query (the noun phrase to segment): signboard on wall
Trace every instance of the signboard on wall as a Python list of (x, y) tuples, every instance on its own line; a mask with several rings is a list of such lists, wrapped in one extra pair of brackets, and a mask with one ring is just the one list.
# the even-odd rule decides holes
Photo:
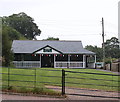
[(36, 54), (59, 54), (59, 52), (58, 52), (53, 49), (49, 47), (46, 47), (46, 48), (39, 50), (41, 51), (36, 52)]

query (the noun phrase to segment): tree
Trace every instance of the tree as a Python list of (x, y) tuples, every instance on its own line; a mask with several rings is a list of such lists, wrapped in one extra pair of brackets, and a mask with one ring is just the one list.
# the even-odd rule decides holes
[(97, 62), (98, 61), (102, 61), (102, 48), (96, 46), (88, 45), (84, 48), (86, 49), (95, 53), (96, 53)]
[(11, 61), (13, 60), (13, 54), (11, 50), (12, 41), (15, 40), (26, 39), (22, 36), (24, 35), (22, 35), (17, 31), (13, 28), (5, 25), (3, 25), (2, 28), (2, 58), (3, 66), (9, 66)]
[(4, 33), (8, 35), (6, 36), (9, 36), (9, 40), (12, 40), (10, 41), (14, 40), (18, 40), (19, 39), (21, 34), (11, 27), (3, 25), (2, 29), (3, 33), (4, 35)]
[(14, 14), (8, 17), (3, 17), (3, 24), (7, 25), (8, 26), (12, 27), (19, 32), (25, 37), (28, 39), (36, 39), (36, 36), (39, 36), (41, 32), (41, 31), (36, 24), (36, 22), (35, 24), (33, 19), (34, 18), (32, 18), (23, 12), (22, 12), (18, 14)]
[(116, 37), (112, 37), (111, 39), (106, 40), (105, 45), (105, 55), (106, 57), (115, 58), (120, 58), (120, 54), (119, 43), (118, 39)]
[(40, 35), (41, 32), (39, 28), (38, 30), (38, 26), (32, 21), (34, 21), (30, 16), (26, 16), (28, 15), (24, 13), (20, 13), (18, 14), (14, 14), (8, 17), (4, 17), (0, 17), (0, 19), (2, 18), (3, 22), (2, 27), (2, 58), (3, 66), (10, 66), (10, 63), (13, 59), (13, 54), (11, 50), (12, 41), (15, 40), (23, 40), (28, 38), (29, 39), (35, 39), (35, 36)]
[[(106, 59), (105, 57), (105, 62), (108, 63), (109, 61), (109, 63), (113, 60), (120, 58), (120, 54), (119, 43), (118, 39), (116, 37), (112, 37), (111, 39), (106, 40), (105, 44), (104, 42), (105, 46), (105, 55)], [(88, 51), (89, 50), (95, 52), (97, 56), (97, 61), (102, 61), (103, 57), (103, 52), (102, 48), (96, 46), (88, 45), (85, 47)]]
[(8, 35), (8, 31), (4, 29), (2, 33), (2, 63), (3, 61), (2, 65), (5, 66), (9, 66), (11, 61), (13, 60), (13, 54), (11, 50), (11, 45), (12, 41), (11, 43), (10, 39)]
[(106, 40), (105, 44), (104, 42), (106, 48), (110, 48), (109, 49), (113, 48), (117, 48), (118, 50), (119, 46), (119, 41), (116, 37), (112, 37), (111, 39)]
[(4, 32), (4, 31), (8, 34), (9, 38), (10, 41), (17, 40), (22, 40), (26, 39), (23, 35), (13, 28), (5, 25), (3, 25), (2, 28), (3, 34)]
[(49, 37), (46, 39), (42, 39), (45, 40), (59, 40), (59, 38)]

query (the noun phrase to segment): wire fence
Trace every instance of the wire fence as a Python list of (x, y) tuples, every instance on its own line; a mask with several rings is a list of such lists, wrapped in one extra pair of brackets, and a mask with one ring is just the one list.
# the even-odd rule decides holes
[[(12, 86), (15, 87), (21, 87), (32, 88), (36, 88), (47, 85), (58, 86), (62, 87), (61, 88), (61, 94), (63, 95), (68, 94), (67, 92), (67, 88), (65, 87), (74, 88), (82, 88), (83, 91), (83, 88), (87, 88), (92, 89), (92, 88), (101, 89), (109, 90), (114, 89), (114, 90), (119, 92), (120, 90), (119, 84), (120, 82), (119, 77), (120, 75), (118, 74), (109, 74), (97, 73), (89, 72), (73, 71), (62, 69), (58, 69), (34, 68), (9, 68), (3, 67), (2, 70), (2, 78), (0, 79), (2, 82), (2, 86), (3, 88), (6, 87), (8, 88)], [(74, 93), (68, 93), (71, 94), (76, 94)], [(112, 97), (115, 98), (117, 97)], [(79, 95), (81, 95), (80, 93)]]
[[(7, 87), (9, 88), (10, 86), (19, 87), (23, 87), (32, 88), (41, 87), (42, 84), (46, 84), (47, 86), (47, 84), (54, 85), (61, 85), (61, 74), (60, 76), (61, 70), (53, 70), (38, 68), (8, 68), (4, 67), (2, 68), (3, 72), (1, 73), (0, 74), (2, 74), (2, 78), (0, 80), (2, 80), (2, 87), (5, 88), (3, 87)], [(52, 79), (49, 78), (59, 79), (57, 82), (53, 81), (51, 82), (50, 80), (52, 80)], [(54, 72), (57, 72), (55, 71), (59, 72), (59, 75), (53, 75)], [(51, 72), (52, 72), (51, 74), (47, 74)], [(48, 79), (49, 79), (50, 79), (49, 81)]]

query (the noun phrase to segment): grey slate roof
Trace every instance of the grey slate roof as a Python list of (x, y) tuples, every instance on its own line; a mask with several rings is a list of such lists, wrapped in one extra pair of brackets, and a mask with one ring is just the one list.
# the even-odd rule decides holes
[(46, 41), (42, 40), (14, 40), (12, 45), (12, 49), (14, 53), (32, 53), (48, 45), (49, 46), (65, 54), (96, 54), (83, 48), (82, 43), (81, 41), (50, 41), (44, 40)]

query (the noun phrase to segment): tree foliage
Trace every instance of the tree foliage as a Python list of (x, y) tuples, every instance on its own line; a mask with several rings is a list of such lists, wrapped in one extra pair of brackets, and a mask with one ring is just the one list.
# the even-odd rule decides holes
[(90, 51), (97, 53), (96, 54), (97, 61), (102, 61), (102, 57), (103, 59), (102, 54), (102, 48), (95, 46), (89, 45), (88, 44), (85, 48)]
[(9, 66), (11, 61), (12, 61), (13, 57), (13, 54), (11, 50), (11, 43), (12, 43), (8, 34), (9, 34), (9, 31), (5, 28), (3, 28), (2, 35), (2, 63), (3, 61), (2, 65), (5, 66)]
[(23, 13), (15, 14), (14, 14), (8, 17), (1, 17), (3, 22), (1, 23), (3, 23), (2, 26), (2, 61), (3, 66), (9, 66), (11, 61), (13, 60), (13, 54), (11, 50), (12, 41), (15, 40), (22, 40), (31, 39), (35, 39), (35, 36), (40, 35), (41, 32), (39, 28), (38, 30), (38, 26), (34, 23), (34, 21), (31, 17), (26, 14), (22, 12)]
[[(105, 46), (105, 55), (106, 59), (105, 57), (107, 63), (108, 62), (109, 62), (115, 59), (116, 59), (120, 58), (120, 53), (119, 42), (117, 38), (116, 37), (112, 37), (111, 39), (106, 40), (105, 44), (104, 42)], [(89, 50), (95, 52), (97, 56), (97, 61), (102, 61), (103, 57), (103, 52), (102, 48), (96, 46), (88, 45), (85, 47), (88, 51)]]
[(18, 40), (20, 38), (21, 34), (11, 27), (4, 25), (3, 25), (2, 30), (3, 35), (4, 34), (8, 34), (6, 35), (9, 36), (9, 40), (12, 40), (10, 41), (14, 40)]
[(105, 55), (106, 57), (115, 58), (120, 58), (120, 54), (119, 43), (118, 39), (116, 37), (112, 37), (111, 39), (106, 40), (105, 45)]
[(11, 61), (13, 60), (13, 54), (11, 50), (12, 41), (14, 40), (18, 40), (25, 39), (20, 33), (13, 28), (5, 25), (3, 25), (2, 30), (2, 55), (3, 61), (2, 59), (3, 63), (3, 66), (9, 66)]
[(59, 40), (59, 38), (49, 37), (46, 39), (42, 39), (45, 40)]
[(36, 39), (36, 36), (39, 36), (41, 32), (41, 31), (36, 24), (36, 22), (35, 24), (33, 19), (34, 18), (32, 18), (23, 12), (22, 12), (18, 14), (14, 14), (8, 17), (3, 17), (3, 24), (7, 25), (8, 26), (12, 27), (19, 32), (25, 37), (28, 39)]

